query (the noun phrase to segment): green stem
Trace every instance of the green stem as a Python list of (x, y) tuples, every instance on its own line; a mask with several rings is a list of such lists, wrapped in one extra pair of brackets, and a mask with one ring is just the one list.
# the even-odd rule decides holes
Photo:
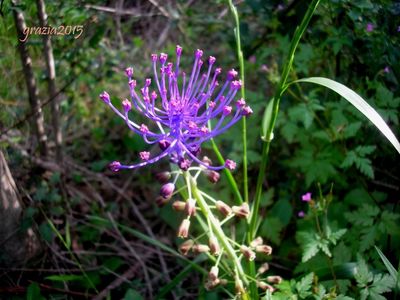
[[(229, 4), (230, 8), (235, 20), (235, 34), (237, 49), (237, 56), (239, 61), (240, 73), (240, 78), (242, 83), (241, 90), (241, 97), (245, 100), (245, 77), (244, 66), (243, 53), (241, 49), (240, 26), (239, 18), (237, 10), (235, 6), (233, 5), (232, 0), (229, 0)], [(247, 156), (247, 130), (246, 119), (244, 116), (242, 119), (242, 132), (243, 154), (243, 180), (244, 200), (247, 204), (249, 202), (248, 187), (248, 174), (247, 167), (248, 163)]]
[(226, 253), (233, 264), (238, 271), (240, 277), (244, 283), (248, 284), (248, 282), (245, 275), (241, 264), (234, 250), (225, 234), (222, 229), (219, 221), (213, 214), (206, 201), (201, 194), (197, 187), (197, 184), (193, 177), (188, 172), (184, 172), (184, 176), (187, 182), (191, 189), (192, 194), (197, 203), (205, 218), (209, 220), (213, 233), (216, 237), (220, 243)]
[[(235, 196), (236, 202), (236, 204), (240, 204), (239, 205), (243, 203), (243, 199), (236, 182), (231, 172), (225, 168), (224, 167), (223, 171), (233, 192)], [(215, 152), (219, 162), (224, 165), (225, 161), (216, 144), (214, 140), (215, 139), (211, 139), (212, 146), (214, 151)]]
[(271, 134), (274, 128), (278, 114), (280, 101), (283, 94), (287, 87), (287, 80), (293, 64), (294, 56), (296, 50), (300, 40), (304, 33), (320, 1), (321, 0), (313, 0), (308, 8), (306, 13), (299, 27), (297, 27), (293, 38), (292, 39), (286, 63), (284, 67), (280, 81), (272, 101), (273, 101), (272, 115), (270, 119), (265, 136), (266, 141), (263, 145), (262, 152), (262, 158), (256, 185), (256, 191), (254, 203), (251, 210), (250, 225), (248, 233), (248, 240), (254, 239), (256, 235), (257, 218), (262, 192), (262, 187), (267, 164), (271, 140)]

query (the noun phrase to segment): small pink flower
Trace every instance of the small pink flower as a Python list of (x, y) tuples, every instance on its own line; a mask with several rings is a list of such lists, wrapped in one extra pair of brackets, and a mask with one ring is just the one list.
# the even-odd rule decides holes
[(270, 71), (269, 67), (267, 65), (263, 64), (261, 67), (261, 71), (263, 72), (267, 72), (266, 73)]
[(300, 218), (304, 218), (305, 216), (305, 215), (304, 211), (299, 211), (298, 214), (299, 219)]
[(230, 170), (234, 170), (236, 167), (236, 162), (233, 161), (229, 159), (227, 159), (225, 163), (225, 166)]
[(140, 158), (145, 161), (147, 161), (150, 157), (150, 152), (144, 151), (143, 151), (139, 153)]
[(383, 73), (389, 73), (390, 71), (390, 70), (389, 66), (386, 66), (383, 71), (385, 72)]
[(366, 26), (366, 31), (368, 32), (372, 32), (374, 29), (374, 25), (372, 23), (368, 23)]
[(253, 64), (256, 63), (256, 57), (257, 56), (253, 55), (249, 57), (249, 62)]
[(302, 196), (302, 201), (308, 202), (312, 200), (311, 199), (312, 194), (309, 192), (303, 195)]

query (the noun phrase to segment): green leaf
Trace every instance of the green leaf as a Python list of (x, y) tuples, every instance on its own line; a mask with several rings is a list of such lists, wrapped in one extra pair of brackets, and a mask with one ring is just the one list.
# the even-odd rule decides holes
[(300, 244), (301, 244), (303, 249), (302, 262), (306, 262), (307, 261), (316, 255), (319, 251), (319, 242), (315, 233), (305, 232), (301, 232), (301, 231), (297, 233), (296, 238)]
[(69, 274), (65, 274), (61, 275), (53, 275), (45, 277), (45, 279), (53, 281), (67, 282), (70, 281), (82, 281), (86, 280), (84, 276), (83, 275)]
[(395, 148), (400, 155), (400, 144), (396, 137), (380, 115), (379, 115), (377, 111), (371, 107), (368, 103), (355, 92), (344, 85), (333, 80), (327, 78), (319, 77), (309, 77), (311, 78), (300, 79), (288, 84), (289, 85), (295, 82), (305, 82), (318, 84), (326, 87), (334, 91), (343, 97), (362, 113), (366, 117), (378, 128)]
[(307, 297), (313, 293), (310, 291), (312, 286), (314, 274), (312, 273), (310, 273), (302, 278), (300, 281), (296, 283), (296, 289), (298, 292), (300, 298), (303, 299)]
[(41, 294), (40, 292), (40, 288), (38, 284), (34, 282), (30, 284), (27, 289), (26, 299), (29, 300), (39, 300), (44, 299)]
[(347, 232), (347, 229), (341, 229), (337, 231), (330, 234), (328, 238), (332, 243), (332, 244), (336, 245), (337, 241)]
[[(261, 133), (261, 139), (264, 141), (269, 141), (267, 140), (272, 138), (267, 137), (267, 134), (269, 130), (272, 130), (268, 127), (271, 125), (272, 117), (273, 99), (273, 97), (268, 103), (265, 110), (264, 115), (262, 122)], [(271, 135), (273, 134), (272, 132)]]

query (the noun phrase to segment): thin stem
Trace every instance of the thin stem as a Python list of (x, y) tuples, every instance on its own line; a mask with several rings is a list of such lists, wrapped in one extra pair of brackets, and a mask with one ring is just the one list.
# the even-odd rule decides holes
[[(235, 34), (237, 50), (237, 56), (239, 61), (240, 71), (240, 78), (242, 82), (241, 91), (241, 97), (245, 100), (245, 79), (244, 64), (243, 53), (241, 49), (240, 26), (239, 18), (237, 10), (232, 1), (233, 0), (229, 0), (229, 4), (230, 8), (235, 20)], [(242, 132), (243, 154), (243, 183), (244, 197), (244, 201), (248, 203), (249, 202), (248, 187), (248, 174), (247, 167), (248, 163), (247, 158), (247, 130), (246, 119), (244, 116), (242, 119)]]
[(248, 283), (244, 273), (243, 269), (237, 256), (228, 239), (223, 231), (217, 218), (213, 214), (207, 203), (201, 194), (193, 177), (188, 172), (184, 172), (184, 176), (189, 184), (192, 193), (200, 209), (205, 217), (209, 222), (213, 233), (220, 243), (233, 264), (237, 269), (241, 279), (247, 284)]
[(266, 135), (266, 141), (263, 145), (262, 152), (262, 157), (256, 187), (256, 191), (254, 203), (251, 211), (250, 226), (248, 233), (248, 240), (254, 239), (256, 235), (257, 218), (262, 192), (262, 187), (267, 164), (271, 140), (271, 134), (274, 128), (278, 114), (280, 101), (283, 94), (287, 87), (287, 81), (294, 59), (294, 55), (300, 40), (304, 33), (318, 5), (320, 0), (313, 0), (310, 5), (299, 27), (297, 27), (293, 38), (291, 44), (286, 63), (283, 70), (281, 78), (273, 99), (272, 115), (270, 120), (270, 124), (268, 124)]

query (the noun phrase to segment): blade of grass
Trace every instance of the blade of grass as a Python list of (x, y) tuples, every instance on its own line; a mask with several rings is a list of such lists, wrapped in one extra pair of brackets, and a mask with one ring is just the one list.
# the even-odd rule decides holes
[(392, 277), (396, 284), (397, 289), (400, 289), (400, 283), (399, 278), (400, 280), (400, 274), (394, 267), (386, 257), (380, 249), (376, 246), (374, 246), (380, 257), (382, 261), (385, 265), (389, 273)]
[(309, 77), (311, 78), (300, 79), (292, 82), (287, 85), (285, 89), (292, 84), (300, 82), (312, 83), (320, 85), (329, 88), (337, 93), (349, 102), (356, 108), (368, 119), (373, 123), (396, 149), (400, 154), (400, 144), (396, 137), (388, 126), (383, 119), (374, 108), (368, 104), (365, 100), (352, 90), (340, 83), (330, 79), (322, 77)]

